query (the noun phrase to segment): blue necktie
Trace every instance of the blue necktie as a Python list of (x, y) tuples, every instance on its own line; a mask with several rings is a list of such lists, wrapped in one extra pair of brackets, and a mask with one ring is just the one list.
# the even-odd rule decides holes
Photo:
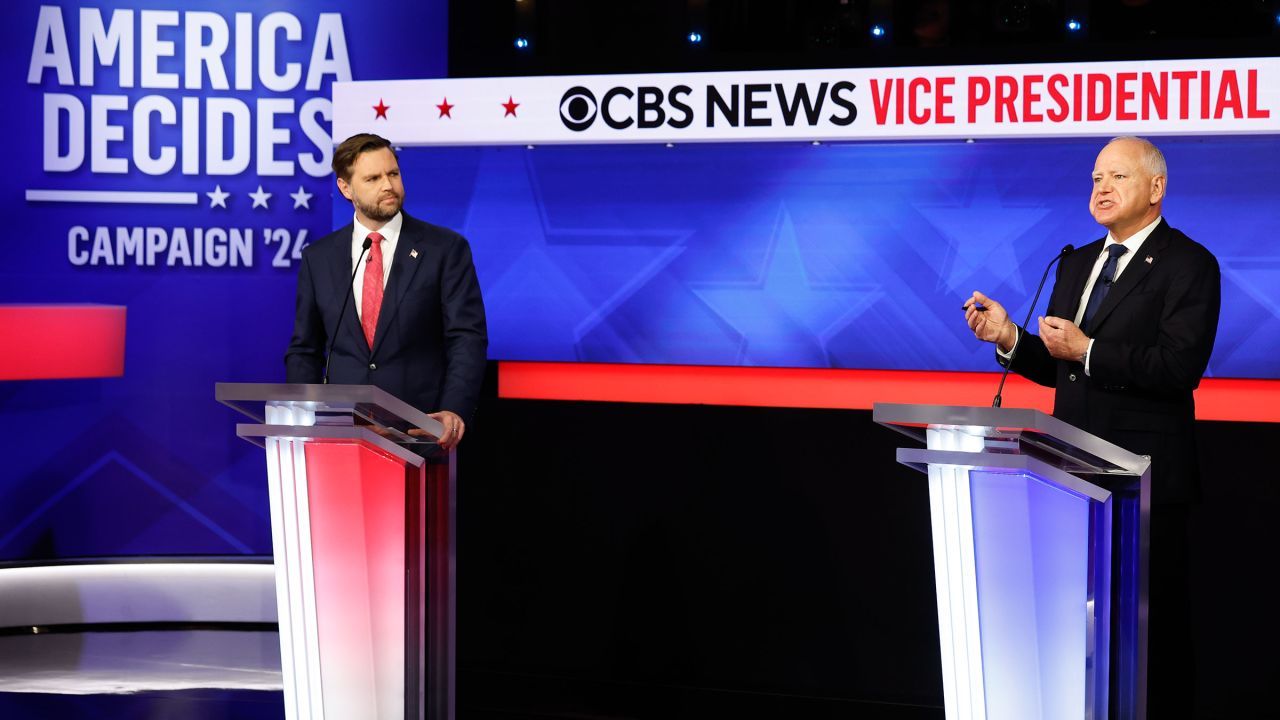
[(1111, 288), (1117, 271), (1120, 256), (1126, 253), (1127, 249), (1124, 245), (1117, 243), (1108, 247), (1109, 256), (1102, 268), (1092, 288), (1086, 307), (1081, 326), (1082, 330), (1088, 327), (1091, 320)]

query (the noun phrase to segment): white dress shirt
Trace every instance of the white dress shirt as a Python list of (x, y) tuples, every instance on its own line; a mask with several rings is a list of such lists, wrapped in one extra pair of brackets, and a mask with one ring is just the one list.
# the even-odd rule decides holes
[[(383, 264), (383, 273), (382, 282), (385, 289), (390, 274), (396, 246), (403, 223), (403, 215), (398, 213), (377, 231), (383, 238), (381, 245)], [(369, 255), (372, 253), (372, 246), (369, 251), (364, 253), (364, 258), (356, 272), (353, 282), (353, 290), (355, 309), (358, 317), (362, 317), (362, 293), (365, 271)], [(356, 218), (353, 225), (351, 257), (353, 264), (361, 257), (363, 244), (368, 235), (374, 231), (362, 225)]]
[[(1109, 254), (1108, 247), (1119, 243), (1109, 231), (1107, 237), (1091, 270), (1081, 296), (1078, 309), (1073, 321), (1079, 327), (1087, 307), (1089, 297)], [(1113, 283), (1118, 280), (1129, 263), (1137, 256), (1142, 245), (1162, 220), (1162, 216), (1158, 216), (1154, 221), (1137, 232), (1123, 242), (1128, 251), (1119, 257)], [(1090, 356), (1095, 339), (1091, 337), (1084, 358), (1085, 375), (1090, 375)], [(1010, 355), (997, 346), (997, 352), (1006, 360)], [(1020, 331), (1015, 325), (1015, 342)]]
[[(1109, 248), (1113, 245), (1120, 244), (1109, 231), (1109, 233), (1089, 275), (1089, 279), (1084, 288), (1079, 307), (1074, 319), (1075, 324), (1079, 326), (1082, 321), (1091, 292), (1101, 271), (1107, 260)], [(1122, 243), (1128, 250), (1118, 258), (1116, 271), (1113, 279), (1113, 283), (1118, 280), (1128, 265), (1138, 254), (1143, 243), (1160, 222), (1162, 218), (1158, 216), (1155, 221), (1140, 230)]]

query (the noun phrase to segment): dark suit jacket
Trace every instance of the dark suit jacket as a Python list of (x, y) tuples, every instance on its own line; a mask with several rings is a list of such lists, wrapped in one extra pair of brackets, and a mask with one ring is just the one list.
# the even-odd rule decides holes
[(320, 383), (322, 378), (325, 350), (336, 332), (329, 368), (330, 383), (369, 384), (380, 387), (424, 412), (450, 410), (469, 422), (477, 404), (486, 363), (487, 335), (482, 297), (467, 241), (459, 233), (412, 218), (405, 213), (371, 350), (363, 335), (353, 299), (349, 301), (341, 319), (338, 315), (352, 278), (352, 224), (311, 243), (303, 252), (298, 278), (295, 327), (285, 358), (288, 383)]
[[(1084, 332), (1094, 340), (1088, 376), (1082, 363), (1053, 359), (1038, 335), (1026, 333), (1011, 369), (1042, 385), (1056, 387), (1054, 416), (1138, 454), (1152, 456), (1153, 502), (1184, 502), (1195, 498), (1199, 490), (1199, 469), (1195, 442), (1193, 390), (1197, 387), (1211, 355), (1218, 324), (1220, 304), (1220, 271), (1216, 259), (1208, 250), (1162, 220), (1129, 262)], [(1060, 264), (1047, 314), (1072, 320), (1078, 311), (1083, 291), (1106, 237), (1077, 250)]]

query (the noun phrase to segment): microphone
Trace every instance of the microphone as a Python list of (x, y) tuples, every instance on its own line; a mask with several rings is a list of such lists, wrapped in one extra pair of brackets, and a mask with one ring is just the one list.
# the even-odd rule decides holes
[(322, 376), (322, 384), (328, 384), (328, 369), (334, 345), (341, 324), (341, 320), (345, 313), (345, 309), (348, 304), (353, 293), (355, 276), (358, 272), (359, 265), (367, 251), (371, 248), (372, 240), (366, 237), (363, 243), (361, 253), (353, 267), (353, 272), (347, 288), (333, 335), (330, 339), (329, 346), (325, 358), (325, 363)]
[(1002, 392), (1009, 372), (1015, 359), (1023, 337), (1028, 332), (1026, 328), (1033, 313), (1046, 281), (1050, 270), (1056, 263), (1073, 252), (1075, 248), (1072, 244), (1068, 244), (1051, 260), (1045, 270), (1023, 324), (1021, 325), (1022, 330), (1016, 333), (1017, 337), (1013, 346), (1010, 351), (1008, 361), (1004, 367), (997, 392), (994, 397), (992, 407), (999, 408), (1002, 404)]

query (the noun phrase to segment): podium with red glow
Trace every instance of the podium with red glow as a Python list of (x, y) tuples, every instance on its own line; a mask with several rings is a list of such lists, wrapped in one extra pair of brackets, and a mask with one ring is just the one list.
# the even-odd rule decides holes
[(444, 429), (436, 420), (374, 386), (218, 383), (215, 397), (256, 421), (236, 425), (237, 435), (266, 449), (286, 716), (289, 720), (418, 718), (450, 720), (454, 717), (455, 617), (455, 473), (452, 453), (443, 453), (430, 439), (409, 433), (416, 428), (436, 436)]

